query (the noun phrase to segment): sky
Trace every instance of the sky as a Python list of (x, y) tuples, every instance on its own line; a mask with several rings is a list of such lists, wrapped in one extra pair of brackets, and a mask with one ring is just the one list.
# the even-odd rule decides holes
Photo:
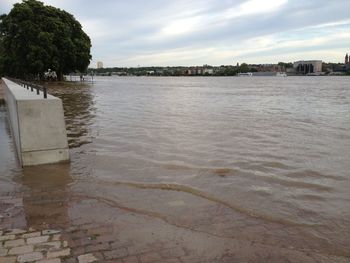
[[(170, 66), (186, 66), (207, 64), (212, 65), (233, 65), (237, 63), (244, 63), (259, 64), (319, 59), (328, 62), (343, 62), (345, 54), (350, 52), (350, 0), (187, 0), (175, 0), (171, 1), (157, 0), (100, 0), (43, 0), (45, 4), (61, 8), (74, 15), (77, 20), (81, 23), (84, 31), (90, 36), (92, 43), (91, 52), (92, 56), (91, 67), (96, 67), (97, 61), (102, 61), (105, 67)], [(0, 0), (0, 13), (8, 13), (12, 7), (19, 0)]]

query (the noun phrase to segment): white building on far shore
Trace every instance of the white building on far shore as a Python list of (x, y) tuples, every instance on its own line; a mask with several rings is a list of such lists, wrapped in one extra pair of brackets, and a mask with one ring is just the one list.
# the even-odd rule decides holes
[(97, 69), (103, 68), (103, 62), (99, 61), (97, 63)]
[(297, 74), (302, 74), (306, 75), (309, 74), (314, 75), (318, 75), (322, 74), (322, 61), (320, 60), (309, 60), (305, 61), (300, 61), (294, 62), (293, 67), (295, 70)]

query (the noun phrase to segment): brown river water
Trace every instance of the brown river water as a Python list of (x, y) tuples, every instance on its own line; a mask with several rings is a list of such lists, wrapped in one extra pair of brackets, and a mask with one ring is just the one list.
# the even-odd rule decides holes
[(170, 244), (183, 248), (188, 256), (181, 258), (182, 262), (350, 262), (350, 77), (345, 77), (226, 77), (98, 77), (91, 83), (50, 84), (49, 92), (63, 100), (71, 157), (70, 164), (40, 166), (22, 169), (18, 165), (4, 104), (0, 108), (0, 227), (56, 227), (64, 229), (85, 224), (105, 224), (118, 228), (118, 238), (145, 247)]

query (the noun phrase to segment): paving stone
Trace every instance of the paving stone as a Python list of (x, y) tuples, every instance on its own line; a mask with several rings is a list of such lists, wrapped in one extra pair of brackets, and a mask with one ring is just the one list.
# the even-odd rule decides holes
[(43, 254), (39, 252), (35, 252), (31, 253), (22, 255), (20, 255), (17, 257), (17, 261), (21, 263), (28, 262), (37, 261), (43, 259)]
[(139, 257), (141, 257), (141, 262), (144, 263), (149, 263), (160, 262), (162, 261), (162, 257), (157, 253), (153, 252), (151, 252), (143, 254)]
[(15, 263), (16, 261), (16, 257), (0, 257), (0, 262), (3, 263)]
[(62, 231), (56, 230), (42, 230), (42, 234), (45, 235), (57, 234), (61, 232)]
[(0, 231), (0, 236), (4, 235), (3, 234), (3, 231)]
[(61, 247), (61, 242), (59, 241), (50, 241), (52, 242), (48, 242), (37, 244), (35, 247), (35, 251), (46, 251), (54, 249), (60, 249)]
[(99, 243), (95, 240), (93, 240), (89, 237), (87, 238), (80, 239), (80, 244), (85, 246), (86, 245), (96, 244)]
[(104, 235), (100, 236), (97, 236), (96, 240), (101, 243), (106, 242), (115, 241), (117, 239), (115, 235)]
[(5, 242), (4, 247), (16, 247), (25, 245), (25, 243), (24, 239), (18, 239), (14, 240), (10, 240)]
[(102, 253), (100, 252), (94, 252), (93, 254), (100, 262), (104, 262), (104, 257)]
[(109, 244), (111, 244), (111, 248), (114, 249), (121, 248), (119, 247), (124, 247), (133, 246), (133, 244), (129, 242), (115, 241), (113, 242)]
[(117, 249), (109, 251), (103, 252), (103, 253), (107, 260), (108, 259), (114, 259), (128, 256), (128, 253), (126, 248), (120, 248), (118, 249)]
[(78, 226), (70, 226), (67, 230), (67, 231), (71, 232), (75, 232), (74, 231), (78, 230)]
[(8, 251), (8, 249), (2, 248), (0, 248), (0, 256), (6, 256)]
[(26, 238), (37, 237), (41, 235), (41, 232), (34, 232), (30, 233), (27, 233), (22, 235), (22, 238)]
[(35, 262), (37, 263), (61, 263), (61, 259), (57, 258), (53, 258), (55, 259), (46, 259), (38, 261)]
[(22, 198), (10, 198), (12, 199), (2, 200), (2, 202), (7, 204), (11, 204), (15, 206), (23, 206)]
[(57, 241), (61, 239), (61, 234), (54, 234), (52, 238), (52, 241)]
[(195, 257), (196, 256), (190, 255), (188, 256), (184, 256), (180, 258), (182, 260), (180, 261), (185, 263), (189, 262), (198, 263), (202, 263), (202, 261)]
[(83, 247), (77, 247), (73, 249), (73, 254), (76, 256), (81, 255), (86, 253), (85, 250), (85, 248)]
[(36, 237), (28, 238), (27, 240), (27, 244), (35, 244), (47, 242), (49, 238), (49, 236), (38, 236), (40, 237)]
[(102, 243), (104, 244), (90, 245), (85, 248), (86, 253), (87, 252), (91, 252), (98, 251), (109, 250), (110, 248), (109, 244), (107, 243)]
[(71, 232), (70, 237), (73, 239), (84, 238), (86, 237), (86, 233), (85, 233), (82, 231), (77, 231), (72, 233)]
[(8, 253), (10, 255), (18, 255), (23, 254), (30, 253), (34, 251), (33, 245), (29, 245), (25, 246), (22, 246), (11, 248)]
[(72, 258), (65, 259), (65, 263), (76, 263), (77, 261), (75, 257), (70, 257)]
[(65, 248), (67, 249), (52, 251), (48, 251), (47, 256), (47, 258), (54, 258), (68, 256), (70, 255), (70, 248)]
[[(100, 227), (100, 226), (99, 224), (91, 223), (85, 223), (87, 224), (83, 224), (79, 226), (80, 228), (85, 230), (92, 229)], [(83, 200), (82, 202), (84, 202)]]
[(165, 263), (181, 263), (181, 261), (177, 258), (170, 258), (168, 259), (164, 259), (160, 262)]
[(139, 253), (134, 246), (128, 246), (127, 249), (129, 255), (135, 255), (139, 254)]
[(162, 250), (160, 252), (161, 256), (165, 258), (171, 258), (180, 257), (185, 255), (185, 251), (181, 248), (179, 247), (175, 247), (177, 248), (173, 248)]
[(123, 262), (126, 263), (139, 263), (138, 258), (135, 256), (128, 256), (130, 257), (123, 258)]
[(69, 245), (71, 248), (80, 247), (81, 246), (80, 241), (80, 240), (70, 240)]
[(78, 259), (79, 263), (89, 263), (98, 261), (98, 260), (94, 255), (90, 253), (91, 254), (87, 254), (78, 256)]
[(6, 231), (6, 234), (9, 235), (14, 235), (26, 233), (27, 231), (20, 229), (13, 229)]
[(0, 241), (13, 240), (15, 239), (15, 235), (2, 235), (4, 236), (0, 236)]

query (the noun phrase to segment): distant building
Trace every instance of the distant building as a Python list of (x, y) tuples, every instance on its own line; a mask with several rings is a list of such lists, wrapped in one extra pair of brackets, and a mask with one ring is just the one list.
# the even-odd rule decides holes
[(350, 72), (350, 55), (349, 57), (348, 53), (346, 53), (345, 57), (344, 72)]
[(99, 61), (97, 63), (97, 69), (103, 68), (103, 62)]
[(310, 60), (308, 61), (298, 61), (293, 63), (293, 67), (295, 70), (297, 74), (301, 74), (306, 75), (308, 74), (317, 75), (322, 73), (322, 61), (320, 60)]
[(213, 75), (214, 71), (213, 68), (204, 68), (203, 71), (203, 75)]
[(185, 72), (185, 75), (202, 75), (202, 74), (203, 71), (201, 67), (192, 67), (188, 68)]
[(348, 52), (345, 57), (345, 61), (344, 70), (346, 72), (350, 72), (350, 55), (349, 57)]

